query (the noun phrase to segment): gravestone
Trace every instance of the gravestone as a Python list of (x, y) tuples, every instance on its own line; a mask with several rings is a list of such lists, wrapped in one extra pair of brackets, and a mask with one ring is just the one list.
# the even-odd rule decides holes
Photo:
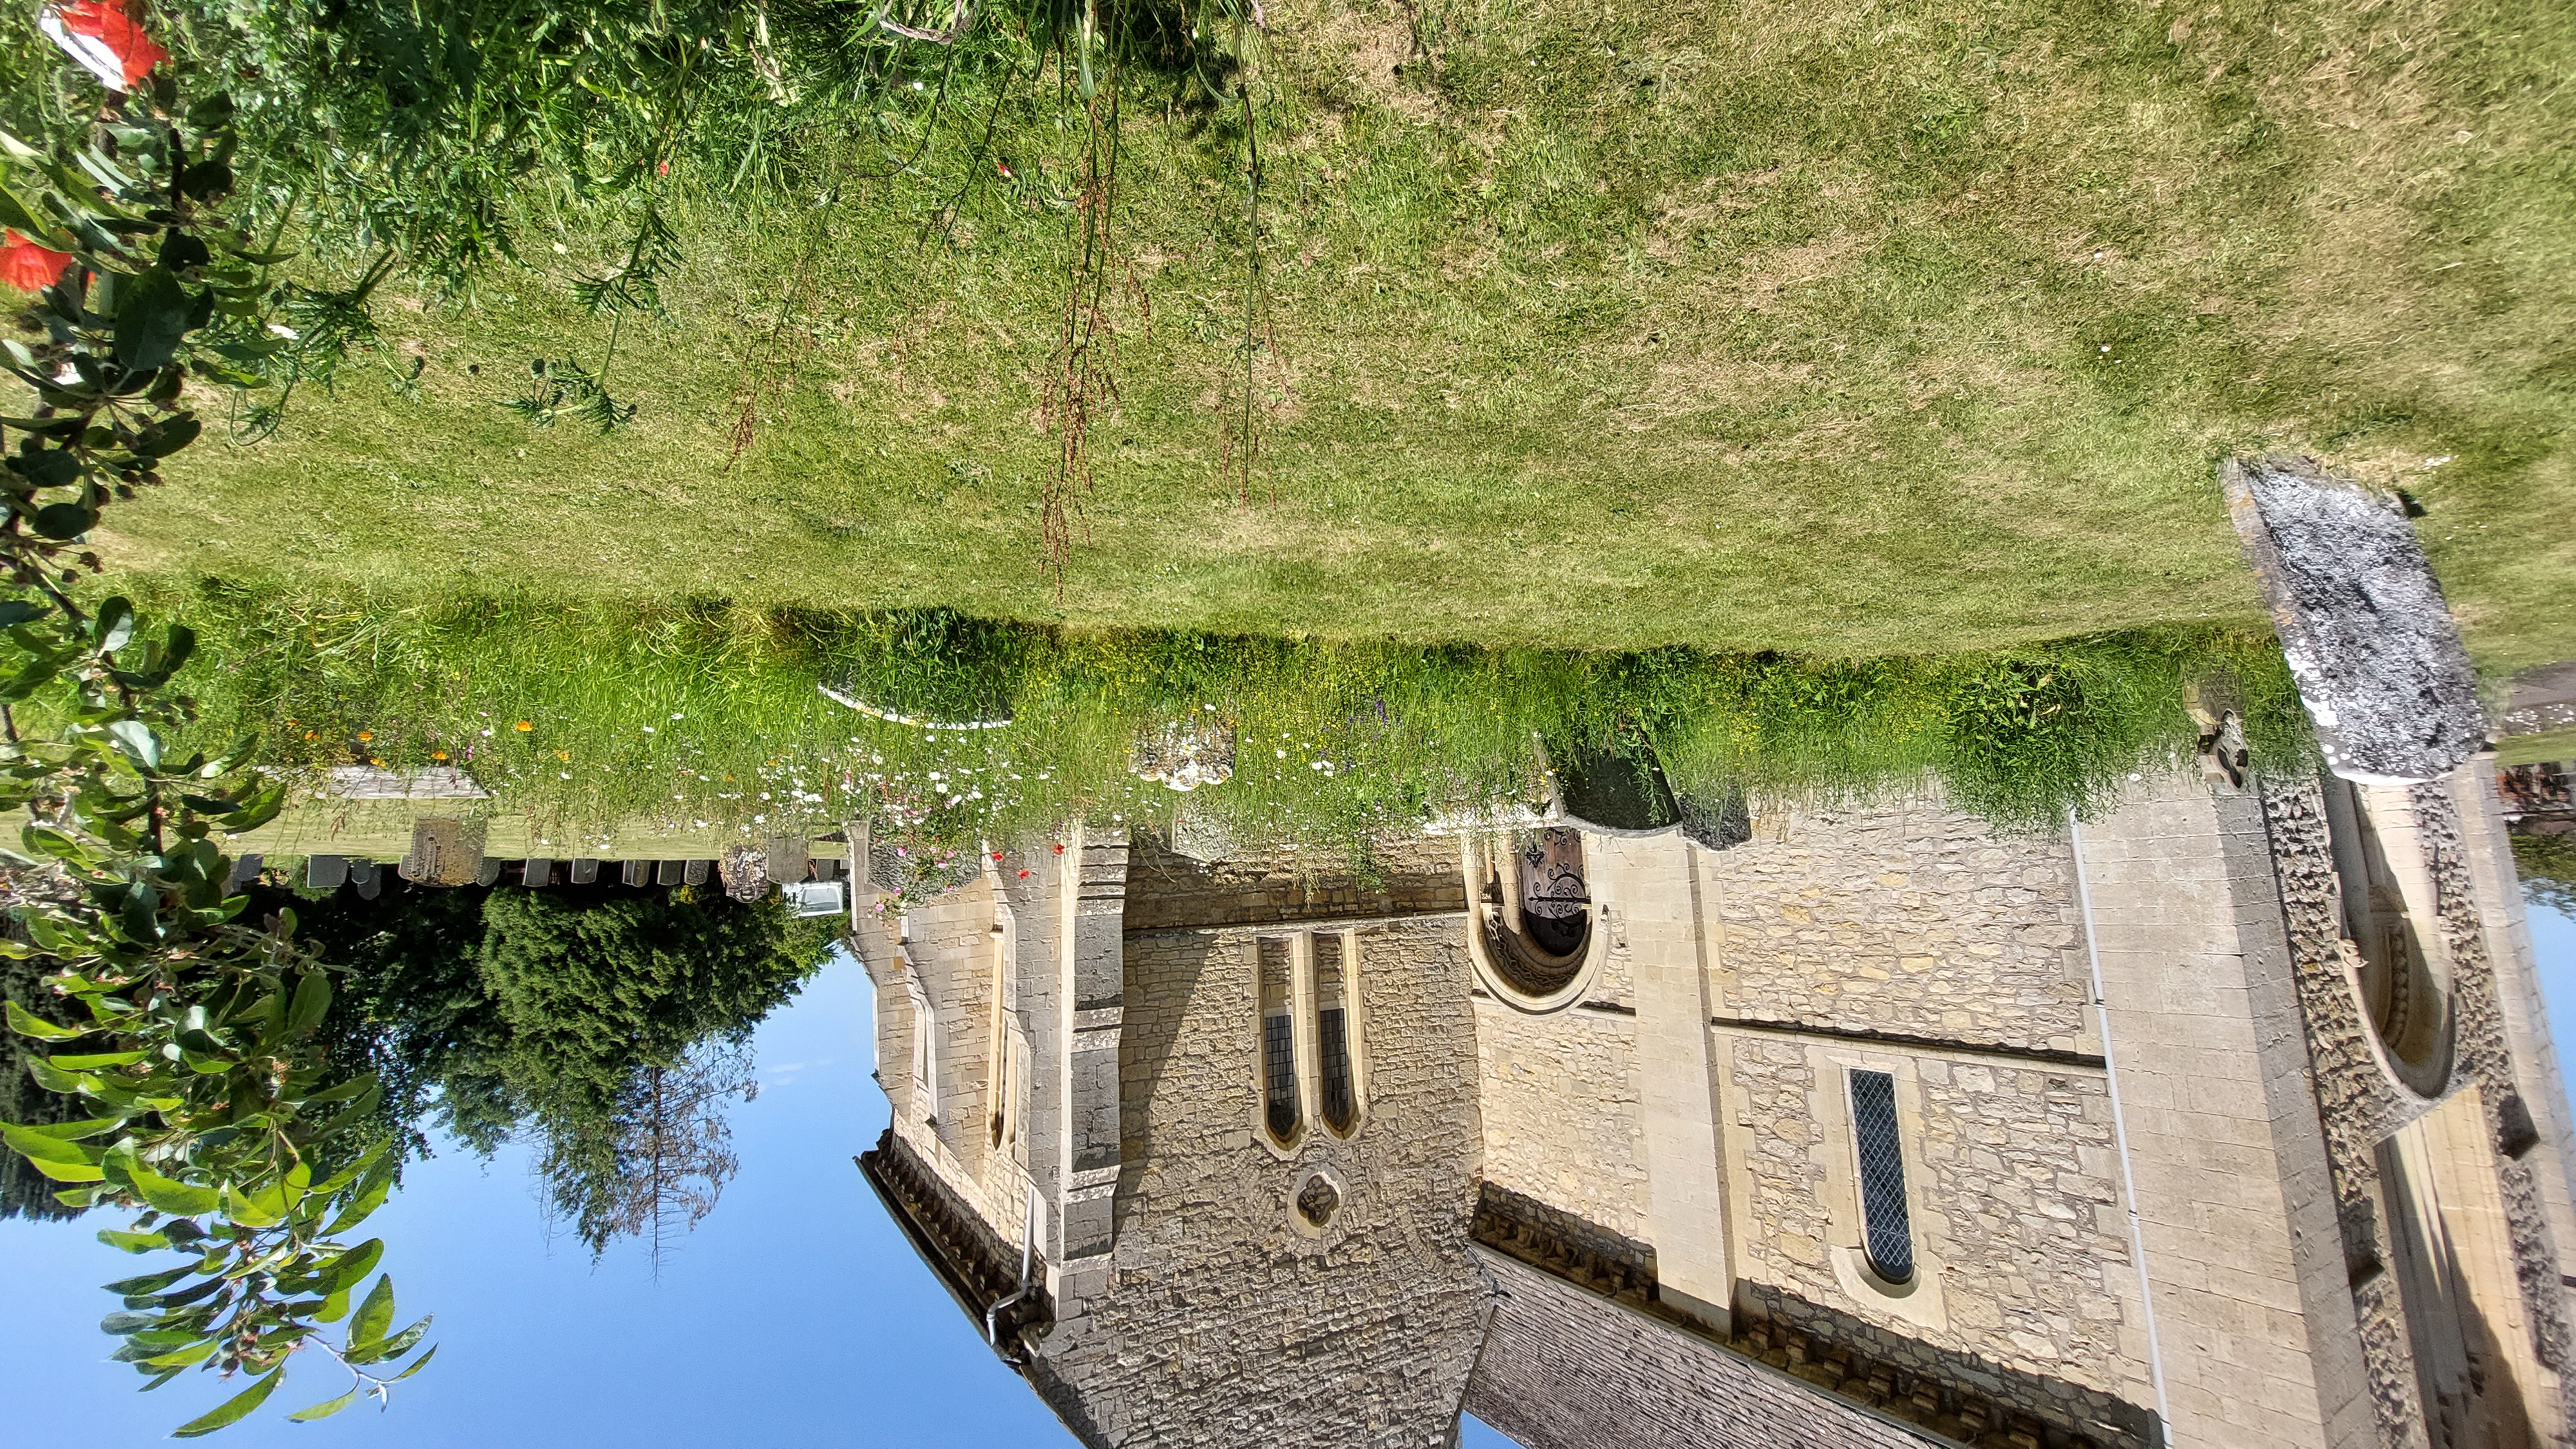
[(637, 859), (631, 859), (624, 862), (622, 868), (622, 880), (625, 885), (631, 887), (641, 887), (649, 884), (651, 861)]
[(481, 856), (475, 880), (476, 884), (488, 887), (498, 883), (501, 875), (504, 863), (499, 857)]
[(657, 875), (656, 884), (666, 887), (678, 885), (683, 882), (685, 862), (678, 859), (665, 859), (657, 862)]
[(569, 883), (577, 885), (589, 885), (596, 882), (601, 861), (595, 858), (576, 858), (571, 861), (568, 876)]
[(480, 825), (456, 818), (425, 818), (414, 822), (410, 851), (398, 862), (398, 873), (406, 880), (420, 884), (457, 887), (472, 882), (482, 869)]
[(335, 855), (312, 855), (307, 860), (307, 885), (310, 890), (335, 890), (347, 882), (350, 874), (349, 863), (346, 857)]
[(355, 886), (360, 897), (367, 900), (377, 899), (381, 892), (381, 876), (376, 862), (364, 859), (350, 859), (347, 864), (348, 880)]
[(684, 884), (694, 887), (704, 885), (708, 879), (711, 862), (707, 859), (693, 858), (685, 861)]
[(807, 843), (803, 835), (770, 835), (766, 840), (763, 851), (769, 880), (777, 882), (797, 882), (806, 879), (809, 863)]
[(726, 893), (732, 899), (748, 902), (762, 899), (768, 892), (769, 878), (763, 853), (747, 845), (738, 844), (727, 848), (717, 864), (718, 875)]
[(227, 884), (228, 893), (238, 891), (251, 880), (258, 876), (263, 867), (263, 857), (257, 853), (246, 853), (236, 859)]
[(541, 888), (551, 884), (553, 864), (550, 858), (530, 857), (525, 860), (522, 867), (521, 883), (524, 887)]

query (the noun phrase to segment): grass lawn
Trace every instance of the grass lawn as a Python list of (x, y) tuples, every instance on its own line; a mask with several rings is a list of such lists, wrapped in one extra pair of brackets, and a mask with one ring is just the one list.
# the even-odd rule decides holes
[[(1274, 4), (1259, 88), (1267, 316), (1250, 364), (1261, 439), (1246, 503), (1224, 472), (1226, 412), (1241, 405), (1248, 261), (1240, 124), (1130, 104), (1122, 137), (1116, 403), (1094, 425), (1095, 487), (1057, 599), (1041, 563), (1038, 496), (1057, 449), (1040, 404), (1065, 292), (1075, 129), (1024, 85), (995, 112), (996, 159), (971, 153), (983, 102), (898, 186), (855, 184), (836, 207), (697, 177), (672, 202), (689, 260), (663, 290), (669, 318), (623, 333), (611, 380), (642, 412), (618, 433), (532, 427), (502, 408), (538, 354), (598, 360), (606, 330), (572, 306), (570, 279), (606, 254), (609, 220), (529, 198), (528, 268), (491, 271), (472, 297), (389, 306), (390, 345), (425, 360), (416, 397), (364, 377), (305, 394), (277, 440), (191, 452), (172, 487), (115, 514), (117, 558), (166, 577), (215, 574), (400, 595), (539, 590), (593, 608), (695, 597), (840, 609), (935, 605), (1023, 621), (1580, 648), (1684, 644), (1849, 656), (1980, 647), (2168, 622), (2259, 623), (2213, 473), (2233, 449), (2304, 450), (2406, 491), (2482, 666), (2505, 670), (2561, 657), (2576, 634), (2576, 145), (2576, 12), (2554, 0), (2226, 3), (1317, 4)], [(747, 393), (758, 426), (731, 468), (728, 446)], [(925, 222), (970, 180), (947, 239)]]

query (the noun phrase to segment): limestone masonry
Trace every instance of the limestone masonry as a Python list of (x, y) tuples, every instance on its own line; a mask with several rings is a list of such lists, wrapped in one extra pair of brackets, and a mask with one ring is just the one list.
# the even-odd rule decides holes
[(1098, 827), (990, 858), (983, 875), (899, 916), (853, 909), (854, 942), (876, 986), (876, 1056), (893, 1123), (862, 1165), (887, 1207), (995, 1349), (1088, 1445), (1447, 1446), (1468, 1411), (1532, 1449), (1608, 1446), (2394, 1446), (2421, 1449), (2568, 1443), (2576, 1236), (2570, 1129), (2486, 755), (2428, 784), (2322, 779), (2233, 785), (2222, 771), (2142, 777), (2117, 807), (2051, 837), (2002, 837), (1937, 797), (1763, 815), (1728, 839), (1597, 829), (1557, 808), (1535, 823), (1383, 843), (1373, 875)]

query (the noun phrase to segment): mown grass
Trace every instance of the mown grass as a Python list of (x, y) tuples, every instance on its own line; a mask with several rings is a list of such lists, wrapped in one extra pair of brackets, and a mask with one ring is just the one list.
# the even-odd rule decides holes
[[(2576, 633), (2576, 473), (2564, 440), (2576, 380), (2576, 119), (2564, 101), (2576, 16), (2547, 0), (2301, 0), (2183, 5), (1848, 3), (1581, 6), (1489, 0), (1432, 7), (1275, 5), (1262, 78), (1268, 320), (1251, 364), (1264, 435), (1247, 502), (1223, 473), (1223, 415), (1242, 386), (1247, 245), (1239, 122), (1128, 109), (1118, 226), (1133, 283), (1117, 289), (1119, 397), (1092, 434), (1097, 484), (1058, 599), (1039, 559), (1037, 494), (1056, 450), (1039, 407), (1066, 278), (1073, 129), (1047, 86), (1003, 105), (994, 155), (973, 149), (988, 93), (961, 93), (962, 123), (897, 185), (856, 185), (827, 213), (710, 161), (672, 183), (690, 262), (666, 284), (667, 320), (626, 329), (615, 381), (643, 412), (615, 436), (532, 428), (502, 410), (534, 355), (597, 354), (604, 330), (570, 306), (570, 277), (604, 257), (614, 222), (554, 195), (523, 196), (530, 268), (489, 273), (472, 296), (397, 307), (388, 347), (426, 360), (416, 398), (358, 376), (305, 398), (278, 441), (189, 456), (178, 485), (118, 514), (117, 556), (166, 577), (275, 570), (318, 590), (554, 594), (587, 611), (715, 596), (757, 609), (930, 607), (1075, 625), (1569, 648), (1781, 649), (1842, 658), (1997, 646), (2175, 622), (2251, 623), (2254, 603), (2212, 476), (2220, 456), (2261, 446), (2310, 450), (2418, 498), (2425, 537), (2482, 664), (2501, 670), (2555, 658)], [(727, 467), (740, 402), (760, 375), (753, 443)], [(962, 186), (953, 233), (933, 223)]]
[[(2047, 829), (2114, 796), (2127, 774), (2189, 748), (2183, 681), (2213, 680), (2239, 700), (2267, 765), (2298, 769), (2312, 758), (2287, 676), (2267, 638), (2216, 630), (2159, 630), (1972, 655), (1845, 662), (1663, 650), (1636, 655), (1266, 640), (1198, 633), (1108, 633), (986, 622), (944, 612), (846, 615), (747, 611), (730, 605), (568, 613), (550, 598), (505, 597), (416, 605), (228, 589), (171, 600), (206, 639), (194, 684), (210, 737), (260, 732), (280, 766), (457, 764), (562, 841), (638, 819), (742, 833), (873, 818), (951, 845), (1042, 837), (1074, 817), (1171, 826), (1183, 811), (1240, 839), (1363, 853), (1367, 840), (1420, 830), (1430, 812), (1542, 797), (1541, 763), (1649, 746), (1683, 795), (1713, 802), (1741, 790), (1755, 802), (1867, 798), (1941, 779), (1952, 797), (2009, 828)], [(1202, 725), (1232, 734), (1234, 777), (1184, 796), (1131, 772), (1136, 744)], [(1002, 729), (953, 732), (891, 725), (832, 703), (820, 683), (917, 720), (1009, 719)]]

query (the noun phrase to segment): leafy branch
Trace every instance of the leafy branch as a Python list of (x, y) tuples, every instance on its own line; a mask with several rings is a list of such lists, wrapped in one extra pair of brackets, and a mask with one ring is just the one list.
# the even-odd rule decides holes
[(592, 317), (608, 316), (611, 326), (597, 370), (586, 369), (574, 357), (532, 359), (529, 390), (503, 405), (536, 426), (550, 426), (562, 416), (578, 416), (605, 434), (636, 416), (638, 404), (618, 402), (606, 382), (628, 314), (663, 315), (660, 281), (681, 259), (677, 243), (656, 208), (647, 206), (620, 262), (603, 273), (579, 275), (572, 286), (577, 301)]
[[(124, 597), (88, 603), (82, 575), (100, 566), (79, 544), (108, 506), (161, 479), (157, 468), (203, 430), (183, 399), (188, 376), (245, 391), (265, 386), (283, 350), (262, 337), (284, 292), (263, 275), (276, 257), (225, 225), (217, 208), (233, 186), (231, 103), (211, 96), (182, 113), (166, 75), (144, 96), (111, 95), (86, 146), (57, 155), (1, 133), (0, 210), (20, 262), (52, 275), (19, 320), (34, 340), (7, 339), (5, 368), (34, 394), (30, 416), (0, 419), (17, 436), (0, 481), (0, 809), (22, 815), (15, 848), (0, 847), (0, 889), (11, 927), (0, 954), (44, 961), (72, 1024), (56, 1024), (9, 1003), (9, 1028), (52, 1049), (29, 1064), (38, 1085), (81, 1102), (80, 1121), (0, 1127), (0, 1136), (77, 1207), (118, 1204), (140, 1215), (102, 1240), (132, 1253), (179, 1252), (179, 1264), (109, 1285), (125, 1308), (101, 1324), (154, 1388), (192, 1366), (252, 1382), (176, 1433), (198, 1437), (245, 1417), (278, 1388), (291, 1355), (313, 1347), (352, 1375), (348, 1390), (295, 1416), (318, 1419), (410, 1375), (427, 1321), (393, 1332), (393, 1288), (380, 1274), (351, 1317), (348, 1301), (382, 1257), (383, 1243), (339, 1241), (385, 1200), (399, 1160), (371, 1123), (379, 1093), (370, 1075), (334, 1083), (315, 1033), (332, 999), (328, 970), (295, 945), (292, 913), (249, 926), (222, 840), (274, 818), (285, 789), (247, 767), (254, 742), (179, 754), (196, 706), (170, 687), (196, 642), (183, 626), (152, 632)], [(321, 1330), (348, 1318), (336, 1345)]]

